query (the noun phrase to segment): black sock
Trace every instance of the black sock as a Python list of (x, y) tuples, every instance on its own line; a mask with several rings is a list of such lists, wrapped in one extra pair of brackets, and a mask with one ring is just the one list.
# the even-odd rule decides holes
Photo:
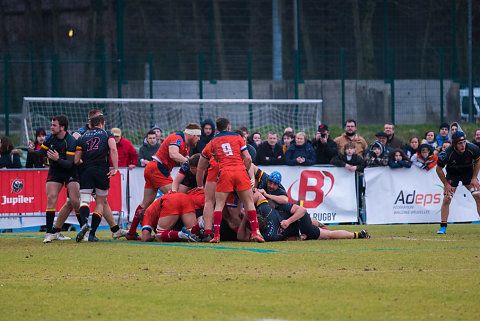
[(440, 225), (440, 227), (447, 227), (447, 222), (446, 221), (442, 221)]
[(92, 217), (92, 225), (90, 231), (90, 235), (95, 235), (96, 230), (98, 227), (101, 221), (102, 217), (102, 215), (96, 212), (93, 212)]
[(52, 231), (52, 233), (57, 233), (61, 231), (61, 229), (59, 228), (53, 228)]
[(52, 233), (54, 220), (55, 218), (55, 209), (47, 209), (46, 212), (46, 232), (48, 233)]
[(81, 226), (81, 227), (86, 224), (88, 224), (88, 218), (90, 213), (89, 211), (89, 207), (87, 206), (83, 206), (81, 207), (80, 208), (80, 215), (79, 213), (80, 218), (79, 222)]
[(116, 224), (110, 228), (111, 232), (114, 233), (118, 231), (119, 230), (119, 226)]
[(75, 212), (75, 214), (77, 218), (78, 222), (80, 226), (83, 226), (83, 224), (81, 224), (81, 219), (80, 212)]

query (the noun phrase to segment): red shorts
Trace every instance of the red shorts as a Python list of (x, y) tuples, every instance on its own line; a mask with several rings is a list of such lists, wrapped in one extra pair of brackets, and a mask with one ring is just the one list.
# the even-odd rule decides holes
[(195, 208), (191, 197), (186, 197), (186, 194), (177, 192), (176, 193), (166, 194), (161, 197), (163, 200), (162, 205), (160, 209), (160, 217), (164, 217), (174, 215), (179, 215), (180, 217), (185, 214), (191, 212), (195, 213)]
[(218, 175), (219, 171), (218, 163), (215, 162), (213, 166), (211, 166), (208, 170), (206, 181), (211, 182), (217, 182)]
[(247, 190), (252, 188), (251, 184), (250, 179), (246, 170), (247, 169), (237, 169), (239, 170), (234, 169), (228, 170), (230, 169), (225, 169), (220, 171), (215, 190), (217, 192), (225, 192), (242, 191)]
[(146, 166), (144, 172), (145, 188), (155, 188), (157, 189), (163, 186), (173, 183), (173, 179), (170, 175), (169, 169), (162, 164), (155, 161), (150, 161)]
[(203, 209), (205, 204), (205, 194), (203, 190), (195, 190), (193, 191), (188, 193), (187, 195), (189, 195), (192, 200), (195, 209)]

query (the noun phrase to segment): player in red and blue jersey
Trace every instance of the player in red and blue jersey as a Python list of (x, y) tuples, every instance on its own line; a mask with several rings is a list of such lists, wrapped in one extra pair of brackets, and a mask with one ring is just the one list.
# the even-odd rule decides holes
[(245, 142), (240, 135), (230, 131), (231, 127), (230, 122), (227, 118), (220, 118), (216, 120), (216, 125), (219, 132), (207, 145), (202, 153), (205, 158), (214, 157), (219, 166), (219, 172), (215, 192), (215, 197), (216, 201), (214, 213), (214, 238), (209, 242), (214, 243), (220, 242), (220, 228), (222, 216), (222, 212), (227, 198), (230, 192), (236, 192), (243, 203), (251, 226), (252, 233), (251, 240), (258, 242), (264, 242), (258, 230), (258, 225), (255, 207), (253, 202), (253, 198), (251, 182), (247, 172), (251, 165), (252, 161), (247, 149)]
[(184, 132), (177, 132), (170, 135), (164, 140), (158, 150), (152, 158), (153, 160), (145, 166), (144, 175), (145, 181), (144, 192), (144, 196), (142, 201), (135, 211), (135, 215), (130, 228), (129, 233), (126, 238), (130, 240), (139, 240), (140, 238), (136, 232), (137, 227), (140, 222), (140, 212), (145, 209), (155, 200), (158, 190), (165, 194), (171, 191), (173, 180), (170, 174), (174, 166), (178, 163), (182, 164), (184, 169), (188, 170), (189, 166), (187, 161), (190, 149), (190, 146), (195, 147), (200, 138), (201, 132), (201, 126), (195, 123), (192, 123), (186, 126)]

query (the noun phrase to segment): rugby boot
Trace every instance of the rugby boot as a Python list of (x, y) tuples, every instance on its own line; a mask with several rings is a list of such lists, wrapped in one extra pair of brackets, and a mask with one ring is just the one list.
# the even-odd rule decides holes
[(55, 234), (53, 233), (47, 233), (43, 241), (43, 243), (47, 243), (51, 242), (56, 239)]
[(446, 234), (447, 227), (445, 226), (441, 227), (440, 228), (437, 232), (437, 234)]
[(112, 232), (112, 237), (113, 239), (117, 239), (123, 237), (125, 237), (128, 233), (128, 231), (124, 229), (119, 229), (118, 231), (114, 232)]
[(358, 232), (358, 238), (361, 239), (369, 239), (370, 237), (369, 233), (365, 230), (360, 230), (362, 231)]
[(88, 242), (98, 242), (99, 240), (95, 235), (91, 234), (90, 234), (88, 238)]
[(80, 230), (76, 237), (76, 242), (81, 242), (84, 238), (84, 237), (88, 230), (89, 232), (89, 225), (87, 223), (83, 225)]
[(182, 234), (179, 233), (179, 237), (188, 241), (189, 242), (199, 242), (199, 237), (193, 234), (184, 227), (182, 227), (181, 232)]
[(208, 242), (212, 243), (220, 243), (220, 236), (219, 234), (215, 234), (213, 238)]
[(66, 240), (71, 240), (71, 238), (63, 235), (61, 232), (57, 232), (56, 234), (55, 232), (55, 239), (63, 241)]
[(125, 237), (128, 240), (139, 240), (141, 239), (139, 235), (138, 234), (138, 233), (133, 234), (127, 233)]
[(264, 243), (265, 241), (262, 236), (259, 230), (257, 229), (258, 230), (254, 233), (252, 233), (251, 237), (251, 241), (253, 241), (259, 243)]

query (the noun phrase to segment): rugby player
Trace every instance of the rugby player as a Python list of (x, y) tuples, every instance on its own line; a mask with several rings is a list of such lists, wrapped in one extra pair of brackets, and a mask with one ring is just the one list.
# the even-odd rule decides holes
[(144, 175), (145, 181), (144, 192), (144, 196), (142, 201), (135, 210), (135, 215), (133, 219), (128, 233), (126, 237), (129, 240), (138, 240), (140, 238), (136, 232), (137, 227), (140, 222), (139, 214), (142, 210), (147, 208), (154, 201), (159, 189), (163, 194), (167, 194), (172, 188), (172, 184), (173, 180), (170, 174), (176, 163), (180, 163), (187, 171), (189, 167), (187, 162), (190, 148), (189, 145), (194, 147), (200, 138), (201, 132), (201, 126), (195, 123), (192, 123), (186, 126), (184, 132), (177, 132), (170, 135), (164, 140), (156, 154), (152, 156), (152, 161), (145, 166)]
[(219, 167), (219, 172), (215, 189), (214, 228), (214, 238), (209, 242), (214, 243), (220, 243), (220, 228), (222, 216), (222, 212), (227, 198), (230, 193), (235, 191), (243, 203), (252, 231), (251, 240), (258, 242), (264, 242), (258, 230), (258, 225), (255, 207), (253, 202), (251, 184), (250, 179), (247, 172), (250, 168), (252, 160), (249, 154), (245, 143), (241, 136), (230, 131), (231, 127), (230, 122), (227, 118), (220, 118), (216, 120), (216, 125), (219, 132), (206, 146), (202, 154), (209, 159), (214, 157), (218, 163)]
[[(143, 219), (142, 234), (141, 240), (144, 242), (159, 241), (167, 242), (174, 241), (181, 239), (191, 242), (198, 242), (198, 237), (190, 232), (192, 227), (197, 223), (195, 212), (195, 206), (193, 201), (189, 194), (173, 192), (165, 194), (153, 202), (145, 211)], [(172, 228), (180, 218), (184, 225), (181, 231), (173, 231)], [(152, 236), (152, 231), (156, 227), (156, 234)]]
[(44, 142), (39, 150), (33, 152), (36, 156), (41, 157), (47, 156), (50, 166), (47, 178), (46, 187), (47, 200), (46, 219), (46, 235), (43, 242), (48, 243), (56, 239), (61, 240), (66, 240), (71, 239), (60, 233), (61, 226), (53, 228), (56, 209), (55, 209), (59, 194), (63, 186), (65, 186), (69, 195), (72, 206), (78, 212), (79, 204), (79, 186), (77, 168), (73, 166), (74, 162), (75, 148), (76, 143), (75, 138), (67, 132), (68, 126), (68, 117), (64, 115), (57, 115), (52, 118), (51, 125), (51, 134), (47, 136)]
[[(88, 241), (94, 242), (99, 240), (95, 235), (103, 214), (110, 183), (109, 179), (118, 173), (118, 157), (115, 140), (113, 134), (105, 129), (105, 120), (103, 116), (96, 116), (91, 119), (91, 128), (84, 133), (78, 140), (75, 155), (75, 164), (84, 164), (80, 170), (80, 216), (82, 227), (76, 238), (77, 243), (82, 241), (85, 234), (89, 230), (88, 221), (90, 201), (94, 190), (96, 195), (96, 207), (92, 217), (92, 226), (89, 234)], [(112, 161), (113, 169), (109, 171), (109, 155)]]
[[(107, 200), (104, 205), (103, 216), (109, 225), (111, 230), (113, 239), (117, 239), (127, 235), (128, 231), (124, 229), (119, 228), (118, 224), (116, 223), (111, 209)], [(68, 196), (65, 203), (59, 212), (54, 228), (61, 228), (66, 220), (73, 209), (73, 207)], [(101, 110), (93, 109), (88, 112), (88, 122), (85, 126), (80, 128), (71, 135), (77, 140), (88, 130), (91, 128), (90, 119), (96, 116), (103, 116), (103, 112)], [(82, 226), (78, 208), (75, 213), (79, 222), (80, 226)], [(84, 238), (85, 241), (88, 241), (88, 236), (89, 232), (87, 231)], [(82, 165), (78, 166), (81, 167)]]
[[(452, 145), (440, 153), (438, 156), (436, 171), (438, 176), (444, 185), (444, 196), (441, 208), (441, 221), (440, 228), (436, 234), (446, 234), (448, 215), (449, 217), (449, 206), (460, 181), (470, 191), (476, 203), (477, 211), (480, 216), (480, 184), (477, 177), (480, 169), (480, 149), (476, 145), (467, 142), (465, 134), (460, 130), (452, 134)], [(446, 169), (447, 175), (444, 174), (443, 169)]]

